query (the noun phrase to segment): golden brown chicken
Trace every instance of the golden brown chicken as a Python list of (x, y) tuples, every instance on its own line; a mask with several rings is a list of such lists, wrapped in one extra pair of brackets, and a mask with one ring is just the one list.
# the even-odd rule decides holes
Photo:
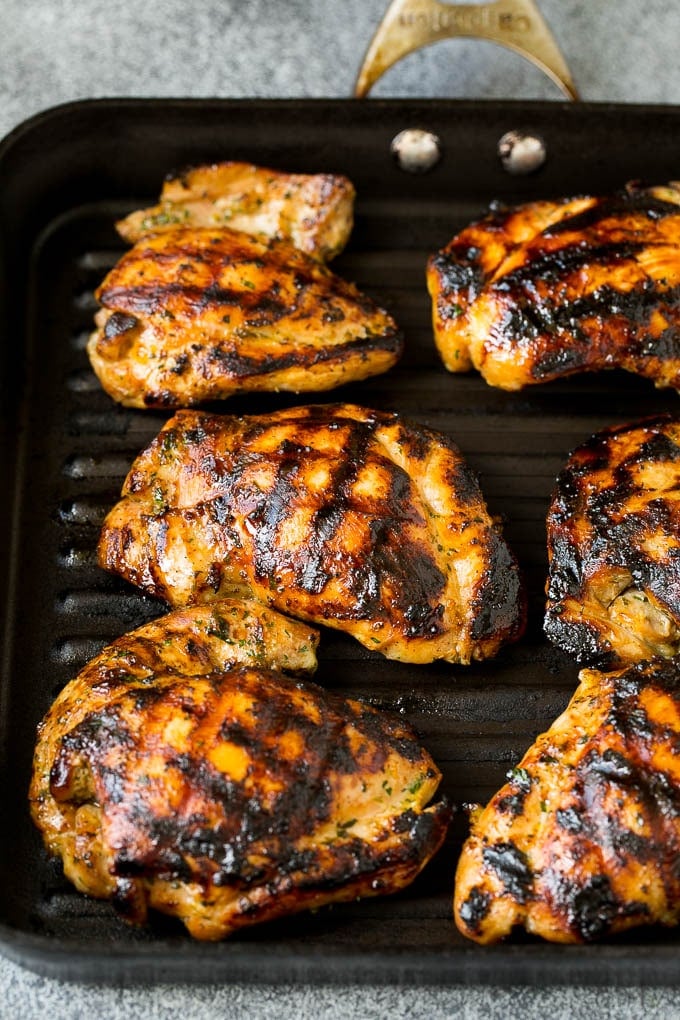
[(221, 593), (241, 591), (290, 614), (349, 632), (368, 648), (407, 662), (429, 662), (439, 658), (464, 663), (494, 655), (503, 643), (518, 638), (524, 625), (524, 601), (517, 564), (488, 512), (478, 484), (454, 444), (443, 435), (401, 420), (398, 416), (345, 404), (294, 408), (262, 416), (231, 417), (179, 411), (134, 463), (123, 488), (123, 498), (105, 520), (99, 544), (99, 564), (176, 606), (209, 600)]
[(657, 387), (680, 387), (680, 184), (649, 188), (632, 185), (608, 198), (583, 197), (553, 202), (539, 201), (513, 209), (497, 208), (486, 218), (466, 228), (428, 262), (428, 287), (433, 300), (434, 337), (445, 366), (453, 372), (477, 368), (489, 384), (510, 390), (580, 372), (621, 368), (653, 380)]
[(285, 240), (308, 254), (329, 261), (344, 248), (352, 229), (355, 191), (350, 181), (344, 176), (333, 174), (293, 174), (261, 167), (249, 163), (229, 161), (189, 169), (176, 176), (170, 176), (164, 181), (159, 206), (134, 212), (115, 225), (124, 239), (134, 243), (147, 234), (183, 226), (216, 228), (223, 227), (250, 234), (261, 240)]
[(260, 605), (225, 601), (179, 611), (112, 642), (64, 689), (39, 727), (30, 795), (32, 814), (49, 850), (63, 859), (65, 873), (81, 892), (110, 900), (131, 922), (144, 922), (150, 907), (179, 918), (197, 939), (219, 939), (244, 926), (327, 903), (395, 891), (408, 885), (439, 847), (447, 829), (449, 811), (444, 801), (426, 808), (440, 781), (440, 772), (404, 721), (272, 670), (272, 665), (304, 672), (314, 668), (315, 632)]
[(666, 415), (600, 431), (572, 453), (556, 484), (547, 519), (549, 570), (545, 632), (551, 640), (584, 663), (612, 666), (659, 656), (670, 657), (680, 651), (680, 418)]
[(325, 266), (282, 241), (268, 244), (235, 231), (200, 228), (176, 228), (143, 238), (115, 265), (95, 294), (103, 306), (95, 318), (97, 328), (88, 342), (88, 354), (98, 378), (109, 395), (126, 406), (173, 408), (250, 391), (322, 391), (389, 370), (401, 355), (402, 339), (393, 319), (352, 285), (333, 275)]
[(555, 942), (583, 942), (654, 922), (672, 926), (680, 922), (680, 772), (680, 666), (678, 661), (654, 660), (608, 674), (585, 668), (580, 675), (580, 685), (567, 709), (533, 745), (485, 809), (476, 811), (457, 869), (454, 909), (457, 926), (464, 935), (486, 944), (508, 935), (515, 925)]

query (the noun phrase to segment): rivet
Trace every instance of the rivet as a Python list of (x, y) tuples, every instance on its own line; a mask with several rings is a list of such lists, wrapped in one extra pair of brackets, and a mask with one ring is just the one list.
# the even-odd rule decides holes
[(437, 135), (427, 130), (412, 128), (403, 130), (394, 137), (391, 143), (391, 152), (401, 169), (410, 173), (424, 173), (434, 167), (441, 159), (442, 153), (441, 141)]
[(543, 165), (547, 155), (545, 143), (540, 136), (531, 134), (516, 130), (512, 130), (503, 135), (499, 141), (497, 149), (499, 157), (504, 168), (509, 173), (515, 175), (525, 175), (533, 172)]

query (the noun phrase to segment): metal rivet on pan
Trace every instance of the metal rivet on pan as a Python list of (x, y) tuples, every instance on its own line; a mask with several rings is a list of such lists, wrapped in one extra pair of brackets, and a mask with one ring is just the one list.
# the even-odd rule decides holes
[(531, 173), (543, 165), (547, 156), (545, 143), (540, 136), (530, 134), (520, 131), (514, 130), (508, 132), (502, 136), (498, 143), (498, 155), (505, 170), (509, 173), (515, 175), (523, 175)]
[(391, 151), (401, 169), (411, 173), (423, 173), (429, 170), (437, 164), (441, 158), (442, 152), (441, 141), (437, 135), (426, 130), (413, 128), (403, 130), (394, 137), (391, 143)]

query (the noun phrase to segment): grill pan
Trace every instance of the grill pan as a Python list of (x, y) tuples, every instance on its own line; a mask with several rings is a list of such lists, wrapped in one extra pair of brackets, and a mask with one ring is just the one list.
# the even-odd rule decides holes
[[(192, 942), (177, 921), (156, 916), (150, 928), (138, 932), (117, 919), (111, 906), (78, 895), (44, 852), (28, 816), (26, 796), (36, 724), (62, 686), (109, 640), (163, 612), (163, 605), (99, 570), (94, 557), (99, 524), (117, 496), (131, 460), (159, 429), (166, 414), (120, 409), (104, 394), (89, 367), (84, 347), (95, 308), (93, 289), (124, 250), (112, 222), (132, 209), (155, 201), (165, 173), (204, 161), (241, 158), (287, 170), (345, 172), (358, 191), (356, 225), (349, 247), (333, 266), (394, 313), (408, 344), (402, 363), (389, 374), (318, 397), (395, 410), (452, 436), (479, 475), (491, 510), (505, 518), (505, 533), (520, 561), (529, 587), (530, 619), (526, 637), (493, 661), (468, 667), (390, 663), (337, 632), (323, 631), (318, 683), (406, 715), (444, 772), (443, 790), (455, 804), (487, 800), (538, 733), (565, 707), (576, 684), (577, 668), (541, 636), (546, 565), (544, 518), (554, 479), (571, 449), (599, 427), (677, 407), (678, 396), (619, 372), (573, 378), (515, 394), (490, 389), (477, 374), (450, 377), (441, 366), (432, 341), (424, 273), (426, 257), (495, 199), (507, 202), (615, 189), (631, 178), (659, 183), (680, 175), (680, 109), (666, 107), (439, 101), (188, 101), (104, 100), (71, 104), (43, 113), (15, 130), (0, 147), (0, 307), (2, 368), (0, 454), (6, 494), (2, 501), (3, 641), (1, 708), (0, 952), (45, 975), (92, 982), (191, 981), (548, 984), (676, 984), (680, 934), (652, 928), (588, 947), (553, 946), (519, 934), (501, 946), (481, 948), (458, 936), (451, 917), (452, 877), (467, 823), (459, 811), (444, 848), (411, 887), (396, 896), (347, 904), (253, 928), (216, 945)], [(402, 173), (390, 156), (391, 138), (408, 126), (426, 128), (441, 136), (444, 157), (428, 175)], [(547, 144), (548, 162), (532, 177), (508, 177), (495, 155), (499, 138), (511, 128), (539, 133)], [(304, 402), (292, 395), (250, 395), (210, 409), (255, 414)]]

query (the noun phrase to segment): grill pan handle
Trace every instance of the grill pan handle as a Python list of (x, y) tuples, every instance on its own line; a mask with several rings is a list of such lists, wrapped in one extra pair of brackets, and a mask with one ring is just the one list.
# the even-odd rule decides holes
[(568, 66), (548, 26), (533, 0), (498, 0), (494, 2), (475, 4), (457, 4), (443, 3), (438, 0), (392, 0), (368, 48), (356, 81), (354, 96), (365, 97), (378, 79), (394, 64), (410, 53), (446, 38), (463, 37), (484, 39), (511, 49), (530, 61), (547, 75), (563, 92), (568, 99), (578, 100), (579, 96)]

